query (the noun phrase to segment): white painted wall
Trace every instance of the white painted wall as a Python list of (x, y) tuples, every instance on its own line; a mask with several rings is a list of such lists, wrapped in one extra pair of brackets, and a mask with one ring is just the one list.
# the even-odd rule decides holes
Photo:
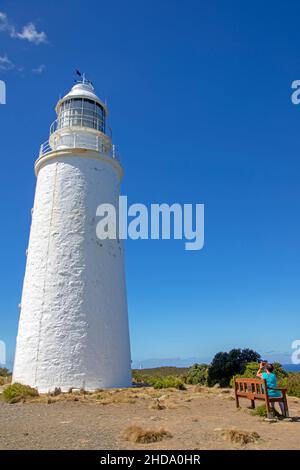
[(114, 166), (100, 159), (88, 158), (89, 150), (83, 157), (81, 153), (72, 156), (62, 155), (48, 159), (39, 169), (23, 290), (13, 380), (35, 387), (42, 393), (60, 387), (64, 392), (72, 388), (84, 388), (88, 390), (105, 387), (121, 387), (131, 385), (130, 354), (126, 293), (122, 244), (116, 240), (98, 240), (96, 236), (96, 207), (102, 203), (118, 204), (120, 177)]

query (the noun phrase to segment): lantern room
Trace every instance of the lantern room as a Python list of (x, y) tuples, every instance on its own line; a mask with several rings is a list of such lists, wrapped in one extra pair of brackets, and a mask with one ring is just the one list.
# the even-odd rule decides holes
[(105, 133), (106, 127), (107, 108), (103, 102), (98, 97), (95, 93), (92, 83), (83, 78), (83, 80), (75, 84), (67, 95), (59, 101), (56, 107), (56, 110), (58, 118), (55, 130), (67, 127), (84, 127), (94, 129), (99, 131)]

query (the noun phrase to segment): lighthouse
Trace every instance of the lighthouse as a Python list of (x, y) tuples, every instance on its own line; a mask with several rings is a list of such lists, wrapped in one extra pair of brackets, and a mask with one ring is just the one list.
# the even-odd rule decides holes
[(34, 165), (37, 180), (22, 295), (13, 376), (13, 381), (35, 387), (42, 393), (59, 388), (63, 391), (74, 389), (92, 390), (111, 387), (125, 387), (131, 385), (131, 366), (123, 246), (120, 239), (98, 239), (96, 232), (97, 218), (97, 207), (101, 204), (112, 204), (118, 213), (119, 194), (123, 171), (116, 149), (106, 128), (107, 106), (95, 93), (92, 83), (83, 76), (56, 105), (57, 118), (51, 126), (49, 140), (41, 146), (39, 156)]

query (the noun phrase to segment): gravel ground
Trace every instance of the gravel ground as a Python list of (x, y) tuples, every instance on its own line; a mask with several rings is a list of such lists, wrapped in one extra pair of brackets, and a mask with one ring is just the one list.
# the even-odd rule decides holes
[[(57, 402), (48, 404), (44, 402), (29, 402), (10, 405), (0, 400), (0, 449), (137, 449), (240, 449), (241, 445), (223, 439), (220, 429), (237, 429), (257, 432), (260, 436), (259, 441), (243, 446), (248, 449), (300, 449), (300, 399), (289, 398), (290, 411), (294, 421), (281, 421), (274, 423), (269, 423), (258, 417), (251, 416), (247, 407), (250, 403), (241, 400), (242, 409), (236, 410), (231, 391), (207, 390), (196, 391), (192, 386), (186, 391), (158, 391), (143, 389), (119, 392), (118, 397), (122, 397), (122, 393), (131, 395), (130, 401), (103, 404), (83, 398), (78, 401), (66, 401), (59, 397)], [(124, 428), (134, 424), (153, 430), (164, 426), (174, 437), (156, 443), (146, 444), (137, 444), (126, 441), (121, 435)], [(152, 408), (160, 395), (159, 401), (165, 408), (160, 410)]]

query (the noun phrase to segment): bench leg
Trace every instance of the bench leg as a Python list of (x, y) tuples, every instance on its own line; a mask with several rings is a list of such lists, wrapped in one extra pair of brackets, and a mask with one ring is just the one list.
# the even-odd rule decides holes
[(255, 399), (251, 400), (251, 408), (254, 409), (255, 409), (255, 400), (253, 400)]
[(268, 419), (272, 419), (274, 417), (273, 410), (271, 410), (271, 408), (268, 396), (266, 396), (266, 401), (265, 399), (266, 404), (266, 408), (267, 416)]
[(239, 398), (236, 394), (235, 396), (236, 404), (236, 408), (239, 408)]
[(287, 394), (283, 393), (283, 401), (284, 405), (285, 417), (289, 417), (289, 414), (287, 400), (286, 395)]

